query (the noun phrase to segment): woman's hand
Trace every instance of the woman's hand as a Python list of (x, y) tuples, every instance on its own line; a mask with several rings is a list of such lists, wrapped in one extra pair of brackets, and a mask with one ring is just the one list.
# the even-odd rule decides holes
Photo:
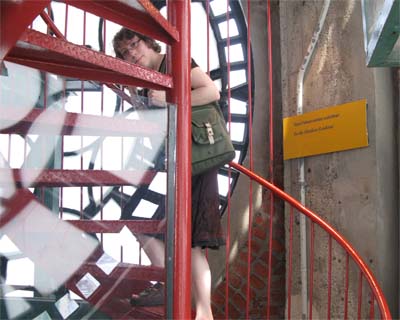
[(137, 95), (137, 88), (133, 86), (127, 86), (127, 88), (131, 96), (136, 95)]
[(159, 107), (166, 107), (166, 92), (161, 90), (149, 90), (148, 93), (149, 104)]
[(132, 86), (129, 86), (127, 87), (130, 94), (130, 102), (134, 108), (134, 109), (138, 110), (142, 110), (147, 108), (147, 107), (144, 103), (142, 97), (138, 95), (138, 90), (137, 88)]

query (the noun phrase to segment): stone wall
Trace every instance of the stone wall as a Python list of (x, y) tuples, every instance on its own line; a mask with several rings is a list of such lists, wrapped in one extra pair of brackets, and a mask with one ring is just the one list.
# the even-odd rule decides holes
[[(332, 1), (304, 82), (304, 113), (365, 98), (368, 104), (367, 113), (369, 147), (319, 155), (305, 158), (306, 201), (305, 205), (321, 216), (349, 241), (372, 270), (382, 287), (394, 316), (398, 308), (398, 264), (399, 260), (398, 243), (399, 228), (398, 219), (398, 170), (396, 136), (398, 124), (395, 113), (391, 72), (385, 68), (366, 68), (362, 24), (361, 1), (355, 0)], [(309, 0), (305, 1), (280, 1), (281, 24), (283, 117), (296, 115), (296, 94), (297, 76), (325, 1)], [(300, 191), (298, 165), (298, 160), (285, 161), (285, 191), (297, 198)], [(323, 269), (327, 264), (327, 242), (322, 239), (315, 246), (317, 260), (315, 283), (326, 283), (327, 279)], [(343, 293), (339, 291), (333, 295), (332, 306), (342, 305)], [(343, 264), (343, 255), (338, 249), (334, 254), (335, 262)], [(333, 275), (334, 283), (342, 281), (343, 275), (339, 272)], [(294, 286), (293, 299), (300, 297), (300, 286)], [(354, 303), (357, 296), (356, 292), (351, 292), (350, 304)], [(313, 301), (316, 305), (324, 303), (324, 299)], [(357, 277), (349, 284), (354, 288)], [(317, 290), (314, 295), (320, 296)]]

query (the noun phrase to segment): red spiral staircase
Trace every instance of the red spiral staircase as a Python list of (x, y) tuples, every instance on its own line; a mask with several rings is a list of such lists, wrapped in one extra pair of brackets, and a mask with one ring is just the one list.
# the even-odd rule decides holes
[[(186, 89), (187, 69), (172, 60), (172, 76), (157, 73), (65, 40), (62, 33), (55, 27), (45, 10), (51, 1), (1, 1), (1, 46), (0, 59), (67, 77), (85, 80), (93, 80), (105, 84), (124, 99), (125, 95), (114, 83), (168, 90), (172, 101), (180, 105), (188, 102), (181, 91)], [(165, 272), (160, 268), (123, 263), (116, 263), (111, 272), (107, 274), (97, 263), (105, 253), (101, 246), (97, 247), (66, 282), (65, 286), (91, 305), (113, 319), (163, 319), (168, 314), (176, 319), (190, 317), (190, 270), (187, 261), (190, 249), (185, 241), (176, 241), (174, 261), (175, 265), (173, 288), (172, 310), (162, 307), (131, 307), (129, 300), (130, 294), (140, 292), (153, 281), (166, 281)], [(299, 271), (293, 269), (293, 228), (295, 212), (305, 215), (311, 224), (309, 290), (309, 318), (313, 318), (313, 300), (317, 299), (313, 294), (314, 258), (313, 246), (315, 242), (314, 228), (319, 227), (327, 236), (328, 255), (326, 295), (326, 307), (318, 315), (325, 313), (327, 318), (335, 317), (332, 304), (334, 265), (332, 261), (333, 242), (342, 248), (345, 259), (343, 280), (339, 287), (344, 296), (341, 317), (348, 319), (355, 315), (359, 318), (374, 318), (391, 319), (390, 313), (383, 294), (371, 271), (348, 242), (326, 222), (275, 186), (239, 164), (231, 163), (231, 167), (258, 184), (277, 199), (283, 200), (290, 209), (286, 286), (286, 317), (291, 318), (293, 313), (291, 299), (292, 275)], [(187, 15), (187, 3), (183, 1), (171, 1), (169, 10), (175, 25), (164, 19), (148, 0), (137, 0), (140, 9), (129, 5), (126, 1), (81, 0), (64, 0), (65, 3), (140, 32), (170, 45), (178, 61), (188, 61), (185, 49), (189, 26), (182, 16)], [(0, 217), (0, 226), (3, 228), (34, 202), (40, 205), (39, 199), (26, 188), (22, 188), (22, 174), (34, 177), (36, 187), (105, 186), (129, 185), (129, 181), (135, 180), (148, 185), (155, 173), (149, 172), (135, 179), (135, 171), (113, 172), (102, 170), (27, 170), (3, 168), (1, 185), (9, 183), (4, 177), (10, 175), (17, 188), (11, 197), (2, 199), (3, 213)], [(78, 128), (81, 135), (103, 132), (110, 136), (144, 134), (150, 134), (154, 130), (149, 123), (132, 125), (131, 120), (67, 113), (61, 131), (61, 135), (68, 135)], [(178, 123), (189, 123), (190, 112), (178, 107), (177, 162), (187, 164), (179, 166), (176, 175), (176, 215), (177, 219), (176, 238), (182, 240), (181, 236), (188, 233), (186, 222), (187, 216), (183, 214), (189, 208), (186, 173), (190, 147), (186, 139), (188, 128)], [(80, 219), (67, 222), (87, 233), (119, 233), (125, 226), (133, 233), (158, 232), (158, 221), (134, 220), (90, 220)], [(26, 135), (35, 121), (36, 134), (44, 133), (55, 124), (40, 116), (45, 110), (34, 109), (21, 119), (10, 110), (1, 118), (14, 121), (15, 125), (2, 129), (0, 133)], [(83, 294), (78, 285), (86, 274), (92, 275), (98, 282), (97, 289), (89, 295)], [(357, 269), (359, 289), (354, 302), (350, 304), (349, 276)], [(34, 30), (28, 27), (39, 14), (48, 25), (48, 35)], [(269, 308), (271, 304), (271, 294), (269, 286), (266, 317), (269, 318)], [(268, 263), (273, 259), (273, 247), (270, 239)], [(269, 268), (267, 283), (271, 283), (271, 273)], [(223, 318), (230, 318), (227, 312)]]

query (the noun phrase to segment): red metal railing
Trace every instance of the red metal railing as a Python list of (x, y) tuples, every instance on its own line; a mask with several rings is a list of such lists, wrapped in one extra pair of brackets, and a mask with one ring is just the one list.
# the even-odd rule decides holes
[[(297, 272), (293, 267), (293, 257), (294, 211), (306, 216), (310, 224), (309, 255), (309, 292), (308, 296), (309, 306), (308, 316), (311, 320), (317, 311), (319, 317), (328, 319), (335, 318), (349, 319), (353, 318), (362, 319), (366, 318), (373, 319), (391, 319), (391, 314), (383, 293), (371, 270), (347, 240), (325, 221), (316, 214), (274, 185), (243, 166), (232, 162), (230, 166), (242, 173), (250, 179), (274, 194), (276, 198), (283, 200), (288, 207), (289, 215), (288, 223), (289, 229), (287, 262), (288, 266), (287, 279), (287, 319), (292, 318), (292, 296), (293, 276)], [(319, 265), (318, 274), (315, 270), (315, 259), (317, 258), (315, 249), (316, 239), (316, 226), (320, 227), (328, 238), (327, 245), (328, 249), (327, 266), (323, 268)], [(332, 254), (340, 255), (337, 249), (333, 249), (334, 242), (344, 250), (345, 265), (334, 269)], [(343, 297), (341, 305), (335, 305), (336, 312), (333, 314), (332, 305), (333, 276), (335, 275), (335, 290)], [(358, 275), (357, 288), (350, 288), (349, 276)], [(326, 272), (327, 282), (315, 282), (315, 278)], [(350, 301), (350, 289), (353, 289), (353, 297), (356, 301)], [(338, 283), (337, 273), (343, 276), (340, 283)], [(321, 303), (321, 297), (327, 296), (325, 303)], [(269, 243), (273, 242), (271, 231), (269, 237)], [(268, 273), (268, 284), (273, 280)], [(324, 237), (318, 236), (319, 245)], [(318, 291), (318, 297), (313, 293)], [(271, 307), (268, 303), (267, 310)], [(349, 265), (353, 262), (353, 268)], [(319, 303), (315, 303), (316, 297)]]

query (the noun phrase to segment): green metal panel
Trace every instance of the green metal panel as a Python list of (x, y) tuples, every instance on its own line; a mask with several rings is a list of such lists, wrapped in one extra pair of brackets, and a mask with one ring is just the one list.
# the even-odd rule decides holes
[(396, 67), (400, 66), (400, 42), (399, 38), (400, 30), (400, 0), (362, 0), (363, 23), (364, 33), (364, 39), (366, 55), (366, 62), (368, 67)]

